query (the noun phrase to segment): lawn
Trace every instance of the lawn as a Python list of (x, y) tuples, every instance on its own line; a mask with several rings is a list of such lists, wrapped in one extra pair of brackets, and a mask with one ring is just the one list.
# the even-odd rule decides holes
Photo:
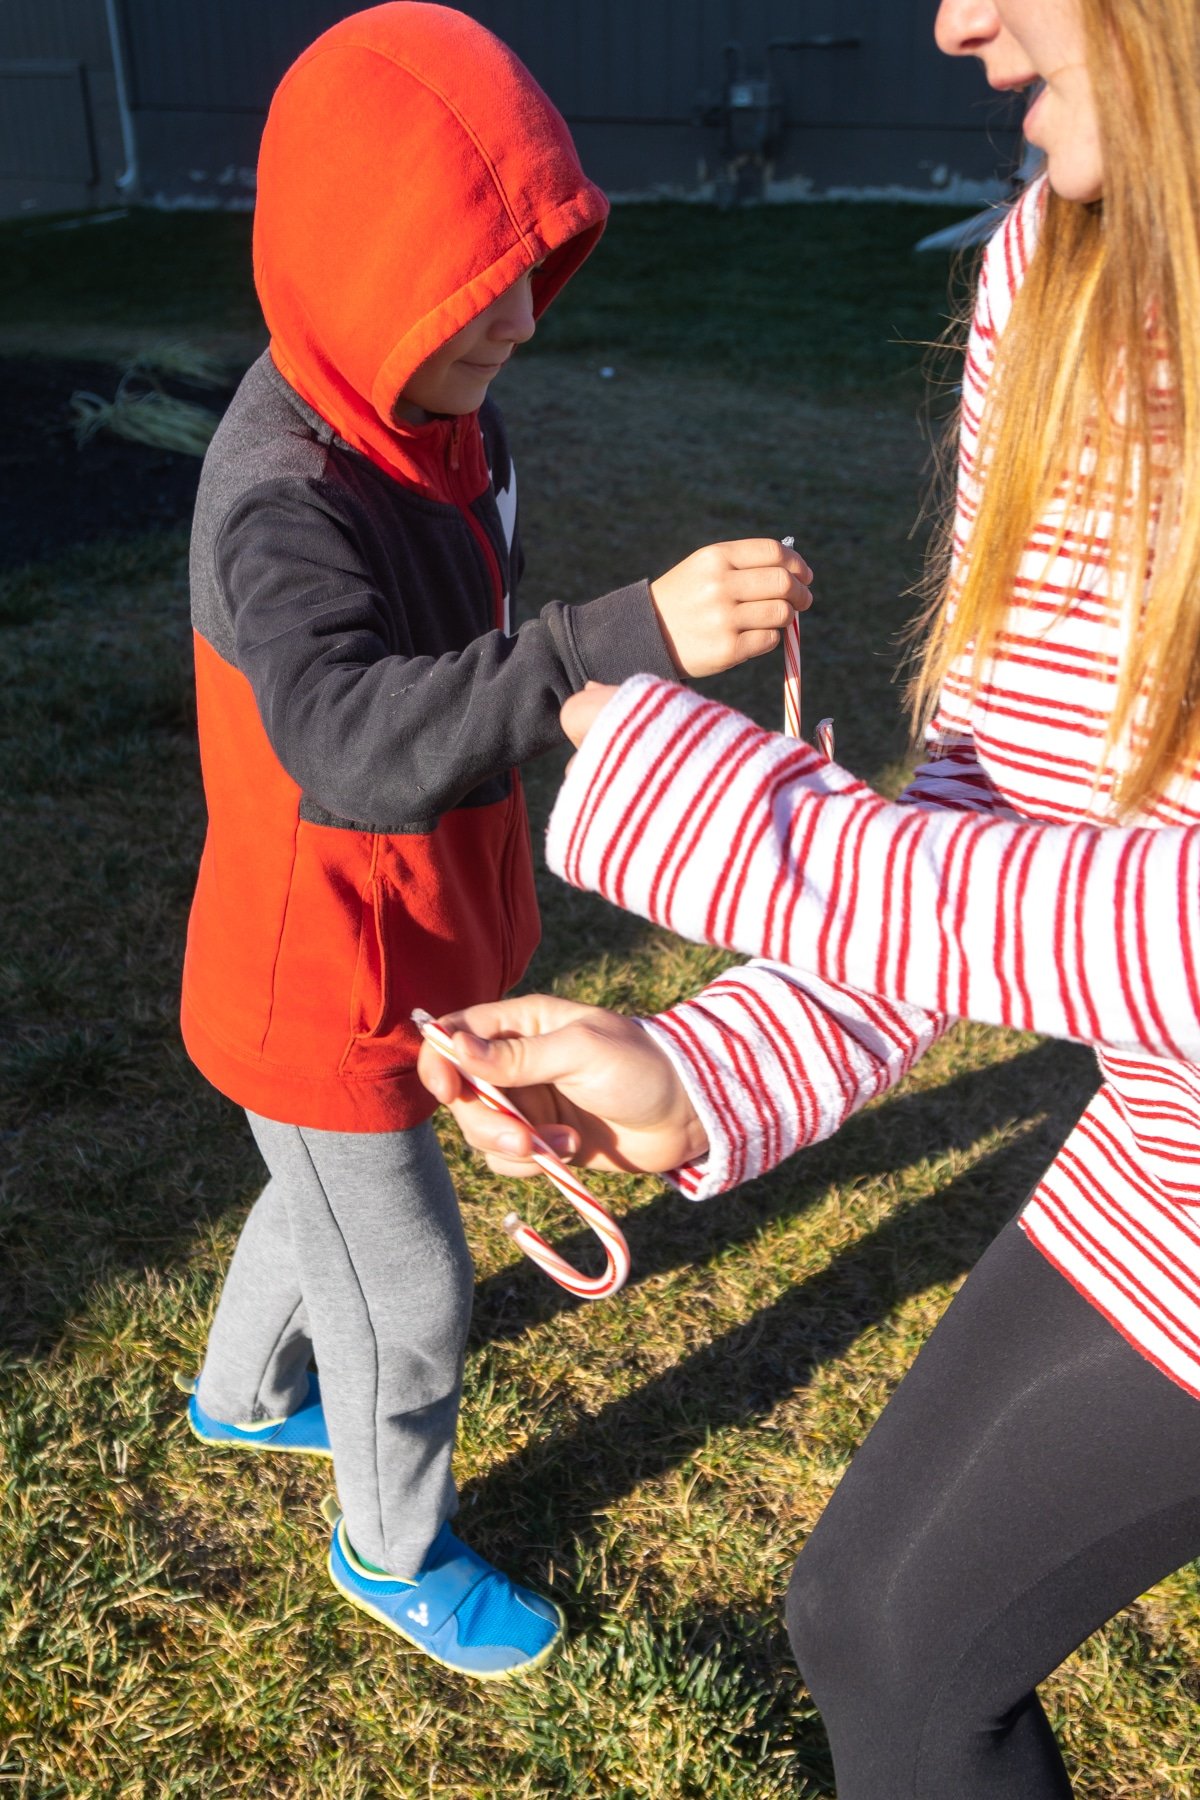
[[(3, 894), (0, 1248), (0, 1783), (16, 1797), (522, 1800), (761, 1800), (834, 1794), (821, 1724), (790, 1666), (779, 1613), (790, 1565), (862, 1437), (968, 1269), (1020, 1201), (1093, 1087), (1088, 1055), (1023, 1036), (959, 1027), (894, 1095), (773, 1176), (697, 1209), (651, 1179), (600, 1182), (625, 1220), (635, 1272), (616, 1301), (582, 1307), (514, 1255), (498, 1224), (515, 1197), (445, 1132), (479, 1274), (458, 1461), (465, 1537), (560, 1598), (571, 1634), (563, 1656), (523, 1685), (476, 1689), (432, 1667), (340, 1601), (325, 1578), (321, 1469), (206, 1451), (183, 1430), (171, 1372), (196, 1368), (222, 1268), (262, 1176), (244, 1121), (191, 1070), (176, 1035), (180, 948), (204, 823), (191, 710), (184, 529), (130, 532), (75, 546), (66, 510), (61, 555), (0, 577)], [(836, 716), (840, 754), (858, 773), (894, 791), (907, 754), (893, 675), (921, 547), (910, 531), (925, 484), (917, 346), (942, 330), (948, 268), (909, 249), (943, 212), (807, 206), (724, 214), (683, 207), (630, 208), (499, 391), (518, 456), (529, 567), (522, 606), (588, 597), (728, 534), (793, 532), (818, 574), (818, 606), (805, 628), (807, 708)], [(149, 342), (184, 341), (244, 363), (258, 343), (243, 217), (146, 215), (72, 232), (0, 227), (0, 356), (122, 360)], [(1084, 1800), (1185, 1800), (1200, 1782), (1200, 1586), (1189, 1568), (1141, 1599), (1052, 1679), (1045, 1694)], [(661, 1008), (720, 966), (714, 954), (677, 942), (543, 877), (545, 938), (527, 984), (634, 1009)], [(712, 685), (763, 722), (779, 722), (781, 672), (776, 658)], [(516, 1203), (574, 1253), (584, 1248), (555, 1199), (530, 1186)], [(537, 833), (562, 763), (549, 757), (528, 777)]]

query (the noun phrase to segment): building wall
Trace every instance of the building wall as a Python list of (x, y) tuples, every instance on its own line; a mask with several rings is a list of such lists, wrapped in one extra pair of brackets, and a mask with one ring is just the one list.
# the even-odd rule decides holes
[(110, 205), (122, 198), (116, 183), (124, 164), (105, 0), (7, 0), (0, 8), (0, 214), (31, 210), (69, 210)]
[[(976, 67), (948, 63), (932, 46), (930, 0), (463, 0), (464, 6), (512, 44), (568, 117), (590, 173), (618, 194), (709, 191), (748, 176), (751, 190), (766, 176), (776, 192), (881, 187), (960, 193), (1010, 167), (1015, 143), (1012, 116), (989, 104)], [(172, 203), (251, 202), (258, 136), (272, 87), (303, 45), (351, 8), (330, 0), (240, 0), (112, 0), (123, 43), (142, 197)], [(38, 205), (109, 204), (122, 162), (104, 0), (8, 0), (0, 9), (0, 204), (12, 202), (23, 182)], [(769, 78), (781, 103), (765, 164), (753, 157), (739, 175), (730, 163), (721, 113), (731, 69), (748, 78)], [(859, 38), (855, 46), (787, 48), (789, 41), (823, 35)], [(755, 123), (744, 111), (734, 118), (740, 141)]]

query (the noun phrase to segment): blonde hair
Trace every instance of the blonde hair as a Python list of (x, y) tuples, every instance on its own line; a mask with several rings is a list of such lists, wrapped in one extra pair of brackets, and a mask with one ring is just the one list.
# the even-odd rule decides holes
[(1105, 494), (1126, 497), (1112, 508), (1111, 567), (1133, 598), (1101, 766), (1125, 737), (1130, 759), (1115, 779), (1115, 802), (1122, 815), (1144, 808), (1200, 753), (1200, 8), (1195, 0), (1079, 0), (1104, 157), (1104, 198), (1088, 205), (1050, 194), (1037, 245), (1000, 343), (980, 431), (977, 469), (983, 472), (978, 514), (952, 579), (942, 562), (910, 701), (916, 724), (928, 721), (950, 663), (967, 654), (977, 687), (1010, 607), (1019, 561), (1068, 468), (1068, 516), (1047, 556), (1046, 574), (1067, 530), (1110, 510)]

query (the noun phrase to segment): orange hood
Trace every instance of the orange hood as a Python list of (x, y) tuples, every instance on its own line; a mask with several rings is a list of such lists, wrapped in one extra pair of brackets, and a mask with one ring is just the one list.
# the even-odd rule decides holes
[(342, 20), (307, 49), (283, 78), (272, 101), (260, 152), (254, 236), (254, 273), (277, 368), (347, 442), (402, 479), (415, 479), (438, 426), (399, 426), (390, 418), (394, 402), (414, 370), (527, 270), (544, 262), (534, 281), (534, 309), (539, 315), (596, 244), (609, 208), (603, 194), (584, 175), (564, 120), (515, 55), (487, 30), (458, 10), (417, 0), (392, 0)]

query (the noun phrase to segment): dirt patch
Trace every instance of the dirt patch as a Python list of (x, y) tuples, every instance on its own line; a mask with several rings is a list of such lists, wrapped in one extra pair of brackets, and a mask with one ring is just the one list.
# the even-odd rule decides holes
[[(104, 537), (132, 535), (185, 522), (192, 512), (201, 464), (199, 458), (133, 443), (102, 431), (80, 448), (73, 427), (69, 397), (79, 388), (112, 398), (121, 372), (112, 366), (82, 361), (0, 358), (0, 381), (5, 427), (0, 443), (0, 569), (49, 558), (68, 548)], [(221, 413), (230, 395), (181, 387), (171, 390)]]

